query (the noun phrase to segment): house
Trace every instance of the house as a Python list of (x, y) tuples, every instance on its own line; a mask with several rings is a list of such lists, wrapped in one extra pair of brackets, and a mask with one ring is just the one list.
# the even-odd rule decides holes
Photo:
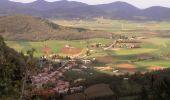
[(136, 39), (140, 40), (143, 39), (147, 39), (144, 37), (136, 37)]
[(67, 44), (66, 43), (65, 48), (67, 48), (71, 47), (71, 46)]
[(88, 67), (83, 65), (82, 64), (81, 69), (86, 69), (84, 70), (88, 69)]
[(83, 82), (86, 80), (84, 79), (80, 79), (82, 78), (75, 80), (74, 79), (74, 83), (78, 83)]
[(82, 92), (84, 88), (83, 86), (78, 86), (80, 87), (74, 87), (70, 88), (71, 94), (78, 92)]
[(140, 44), (132, 44), (128, 46), (130, 47), (128, 48), (141, 48)]
[(118, 70), (114, 70), (113, 73), (118, 73), (120, 71)]
[(129, 78), (124, 78), (124, 80), (129, 80)]
[(84, 59), (86, 60), (83, 60), (81, 61), (85, 64), (89, 64), (93, 62), (90, 60)]
[(60, 58), (62, 58), (58, 55), (52, 55), (51, 57), (52, 61), (57, 62), (61, 62)]
[(94, 43), (96, 44), (92, 44), (91, 47), (94, 48), (98, 48), (102, 47), (102, 43)]

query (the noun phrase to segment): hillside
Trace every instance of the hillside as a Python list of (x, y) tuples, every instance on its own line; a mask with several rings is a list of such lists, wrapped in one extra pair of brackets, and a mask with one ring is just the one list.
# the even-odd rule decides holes
[(88, 29), (78, 28), (74, 28), (64, 27), (53, 23), (47, 20), (39, 18), (40, 17), (34, 17), (22, 15), (17, 15), (19, 16), (6, 16), (0, 17), (0, 35), (4, 36), (6, 38), (4, 39), (13, 40), (41, 40), (58, 39), (69, 39), (67, 40), (76, 39), (85, 39), (90, 38), (105, 37), (109, 37), (109, 34), (103, 34), (103, 32), (87, 30)]
[(39, 0), (29, 3), (24, 3), (14, 2), (6, 0), (1, 0), (0, 7), (0, 15), (4, 15), (21, 14), (27, 14), (31, 15), (36, 16), (47, 18), (51, 18), (68, 19), (91, 19), (96, 17), (100, 17), (102, 16), (106, 18), (116, 19), (131, 20), (154, 20), (158, 21), (165, 20), (170, 20), (170, 8), (162, 7), (152, 7), (144, 9), (140, 9), (132, 5), (125, 2), (116, 2), (105, 4), (93, 5), (89, 5), (84, 3), (73, 1), (62, 0), (60, 1), (50, 2), (43, 0)]
[[(1, 91), (0, 92), (0, 96), (1, 100), (27, 100), (28, 95), (30, 95), (29, 93), (31, 92), (28, 88), (32, 87), (29, 85), (31, 84), (29, 78), (29, 74), (34, 74), (37, 70), (38, 62), (37, 64), (37, 59), (33, 58), (34, 51), (35, 50), (30, 48), (27, 52), (26, 54), (20, 53), (19, 53), (13, 49), (7, 46), (1, 35), (0, 38), (0, 87)], [(27, 94), (27, 97), (22, 95), (25, 95), (25, 90)]]
[(0, 90), (1, 88), (0, 94), (0, 98), (3, 99), (7, 99), (5, 100), (9, 99), (7, 100), (15, 99), (17, 100), (20, 94), (19, 92), (21, 91), (21, 84), (24, 73), (26, 61), (25, 63), (24, 58), (23, 56), (12, 49), (6, 46), (6, 44), (4, 42), (2, 37), (0, 35), (0, 48), (1, 46), (0, 51)]

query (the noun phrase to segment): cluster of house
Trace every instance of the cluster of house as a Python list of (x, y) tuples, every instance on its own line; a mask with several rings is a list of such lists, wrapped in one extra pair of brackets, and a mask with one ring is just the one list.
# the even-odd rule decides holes
[[(86, 69), (88, 68), (84, 65), (81, 65), (80, 68), (77, 68), (78, 64), (78, 61), (76, 60), (67, 60), (63, 63), (62, 63), (60, 67), (56, 69), (54, 69), (52, 64), (49, 64), (48, 67), (44, 67), (41, 72), (41, 73), (37, 74), (39, 75), (33, 76), (31, 77), (33, 88), (37, 94), (38, 95), (44, 95), (44, 93), (51, 95), (52, 94), (67, 94), (69, 92), (73, 93), (77, 92), (76, 93), (83, 90), (83, 86), (74, 87), (70, 87), (70, 82), (64, 80), (64, 75), (67, 71), (71, 70), (75, 70)], [(90, 63), (90, 60), (81, 60), (81, 63), (85, 64)], [(44, 85), (45, 86), (50, 86), (48, 87), (50, 88), (45, 89)], [(51, 88), (50, 85), (51, 85), (52, 85)]]
[(131, 38), (133, 39), (120, 39), (116, 40), (116, 44), (115, 42), (114, 47), (125, 48), (140, 48), (141, 46), (140, 45), (142, 42), (138, 40)]
[(104, 48), (102, 49), (106, 50), (114, 48), (141, 48), (141, 44), (143, 39), (146, 39), (143, 37), (133, 37), (131, 38), (127, 37), (123, 37), (125, 38), (114, 39), (113, 43), (109, 45), (105, 45), (101, 43), (95, 43), (90, 45), (91, 48)]
[(93, 43), (95, 44), (91, 44), (90, 47), (93, 48), (101, 48), (106, 47), (108, 46), (101, 43)]
[(63, 76), (64, 77), (63, 73), (57, 70), (56, 71), (52, 71), (52, 69), (53, 69), (51, 65), (49, 65), (49, 66), (43, 69), (42, 73), (37, 74), (39, 75), (33, 76), (31, 77), (33, 78), (31, 78), (34, 89), (39, 90), (37, 89), (42, 89), (43, 87), (43, 85), (50, 83), (50, 84), (54, 84), (54, 86), (53, 90), (58, 93), (62, 93), (68, 89), (70, 85), (69, 82), (65, 81), (62, 80)]

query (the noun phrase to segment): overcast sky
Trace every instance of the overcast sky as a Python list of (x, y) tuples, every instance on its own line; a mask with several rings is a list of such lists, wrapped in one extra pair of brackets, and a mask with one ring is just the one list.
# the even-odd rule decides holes
[[(100, 4), (113, 2), (118, 1), (122, 1), (127, 2), (134, 5), (135, 6), (141, 8), (146, 8), (152, 6), (159, 6), (170, 7), (170, 0), (68, 0), (71, 1), (77, 1), (86, 3), (94, 5), (95, 4)], [(12, 0), (10, 1), (24, 2), (24, 3), (36, 1), (34, 0)], [(55, 1), (60, 1), (58, 0), (45, 0), (48, 1), (52, 2)]]

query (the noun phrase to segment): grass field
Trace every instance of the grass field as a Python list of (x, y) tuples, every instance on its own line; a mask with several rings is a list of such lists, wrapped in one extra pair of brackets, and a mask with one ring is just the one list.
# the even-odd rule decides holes
[[(168, 22), (156, 22), (152, 21), (148, 22), (132, 21), (118, 20), (103, 19), (97, 18), (98, 19), (90, 20), (91, 21), (83, 20), (78, 21), (76, 20), (51, 20), (56, 23), (64, 26), (77, 27), (85, 28), (95, 30), (103, 30), (109, 32), (114, 32), (122, 34), (127, 32), (122, 32), (119, 30), (143, 30), (147, 31), (160, 30), (169, 30), (170, 28), (170, 23)], [(133, 32), (127, 33), (128, 35), (133, 34), (133, 35), (137, 35), (141, 33), (144, 33), (142, 32), (136, 31), (135, 34)]]
[(37, 49), (36, 50), (35, 57), (39, 57), (43, 55), (42, 53), (42, 49), (46, 46), (47, 46), (52, 49), (53, 52), (56, 53), (60, 53), (61, 48), (62, 48), (66, 45), (70, 45), (74, 47), (81, 48), (86, 48), (87, 46), (87, 42), (89, 42), (93, 44), (94, 43), (99, 43), (99, 42), (103, 44), (107, 44), (111, 43), (111, 40), (109, 39), (95, 38), (97, 39), (82, 40), (84, 41), (80, 40), (76, 40), (68, 41), (62, 40), (64, 41), (60, 40), (50, 40), (41, 42), (37, 42), (23, 41), (6, 41), (7, 45), (10, 47), (15, 49), (20, 52), (20, 51), (25, 52), (30, 49), (33, 48)]
[[(106, 64), (106, 61), (104, 62), (103, 63), (101, 59), (99, 63), (95, 66), (105, 66), (110, 65), (114, 67), (116, 65), (114, 64), (128, 63), (132, 64), (136, 66), (140, 69), (145, 69), (145, 67), (153, 66), (157, 66), (166, 67), (164, 68), (170, 67), (170, 63), (169, 60), (165, 59), (161, 54), (165, 52), (164, 51), (169, 50), (169, 46), (168, 41), (169, 43), (170, 39), (156, 38), (150, 38), (152, 39), (147, 39), (146, 42), (143, 43), (143, 47), (142, 48), (132, 49), (128, 49), (112, 50), (108, 50), (96, 49), (94, 54), (93, 52), (89, 57), (101, 57), (106, 56), (111, 57), (107, 59), (108, 61)], [(93, 44), (93, 43), (97, 43), (99, 42), (105, 44), (110, 44), (112, 41), (109, 39), (101, 39), (97, 38), (99, 39), (93, 39), (81, 41), (82, 40), (64, 41), (52, 40), (41, 42), (34, 42), (16, 41), (6, 41), (7, 44), (12, 48), (16, 49), (17, 51), (21, 51), (25, 52), (31, 48), (35, 48), (36, 50), (35, 56), (38, 57), (42, 56), (43, 55), (42, 50), (42, 48), (46, 45), (51, 48), (54, 53), (59, 54), (60, 54), (61, 47), (62, 48), (67, 44), (68, 44), (74, 47), (81, 48), (86, 48), (87, 44), (87, 41)], [(150, 54), (155, 56), (156, 58), (152, 59), (154, 60), (139, 61), (133, 62), (136, 58), (133, 56), (139, 55), (141, 54)], [(152, 42), (152, 40), (160, 40), (160, 42)], [(116, 60), (108, 60), (112, 57), (112, 58)]]

